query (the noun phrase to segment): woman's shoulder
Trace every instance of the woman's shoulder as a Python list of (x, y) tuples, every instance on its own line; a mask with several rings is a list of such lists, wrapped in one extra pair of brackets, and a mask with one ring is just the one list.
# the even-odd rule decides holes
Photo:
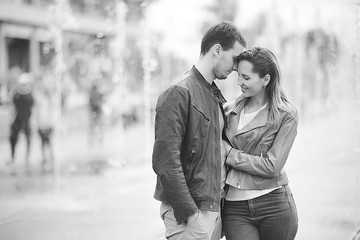
[(298, 111), (296, 107), (292, 104), (290, 103), (286, 103), (280, 111), (282, 114), (284, 118), (292, 118), (297, 120), (298, 118)]
[(240, 95), (240, 96), (237, 97), (233, 100), (225, 103), (223, 107), (224, 107), (224, 110), (226, 114), (230, 113), (232, 111), (239, 106), (239, 105), (243, 100), (244, 102), (245, 97), (244, 97)]

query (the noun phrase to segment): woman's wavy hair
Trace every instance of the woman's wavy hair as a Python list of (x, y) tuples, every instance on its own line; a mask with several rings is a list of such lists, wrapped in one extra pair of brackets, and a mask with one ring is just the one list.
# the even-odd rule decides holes
[(253, 72), (259, 74), (259, 77), (265, 77), (266, 73), (270, 75), (270, 80), (268, 84), (265, 89), (268, 100), (270, 111), (270, 120), (274, 121), (276, 124), (280, 124), (280, 110), (288, 112), (293, 110), (294, 106), (290, 103), (281, 85), (281, 74), (279, 65), (276, 56), (269, 50), (265, 48), (257, 47), (253, 48), (245, 51), (238, 56), (237, 61), (239, 62), (245, 60), (253, 64)]

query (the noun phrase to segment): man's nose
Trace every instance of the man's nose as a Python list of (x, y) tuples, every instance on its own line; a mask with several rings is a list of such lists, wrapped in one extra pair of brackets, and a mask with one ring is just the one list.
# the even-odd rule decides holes
[(234, 63), (232, 69), (232, 71), (237, 71), (237, 63)]

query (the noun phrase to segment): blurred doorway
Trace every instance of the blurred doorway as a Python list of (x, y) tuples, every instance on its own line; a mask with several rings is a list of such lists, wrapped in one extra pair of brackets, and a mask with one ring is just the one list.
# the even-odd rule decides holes
[(11, 38), (7, 37), (6, 40), (6, 46), (8, 50), (8, 69), (13, 69), (11, 68), (17, 67), (21, 69), (21, 70), (25, 72), (29, 72), (30, 68), (30, 40), (24, 39), (15, 38)]

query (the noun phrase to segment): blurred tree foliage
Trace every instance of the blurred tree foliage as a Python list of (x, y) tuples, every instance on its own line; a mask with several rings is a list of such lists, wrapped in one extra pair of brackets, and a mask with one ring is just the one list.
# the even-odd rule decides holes
[[(278, 11), (272, 10), (259, 12), (254, 21), (241, 29), (248, 41), (248, 47), (261, 46), (269, 48), (278, 56), (283, 74), (284, 86), (289, 96), (300, 109), (303, 115), (312, 114), (320, 109), (324, 111), (338, 104), (339, 99), (354, 95), (355, 83), (355, 72), (357, 67), (354, 58), (358, 59), (355, 49), (353, 59), (344, 53), (345, 45), (343, 38), (329, 27), (324, 27), (317, 24), (304, 30), (292, 29), (285, 29), (285, 24)], [(122, 53), (127, 88), (129, 92), (141, 93), (143, 89), (144, 70), (142, 63), (144, 59), (144, 37), (149, 43), (150, 60), (156, 62), (156, 66), (151, 73), (151, 106), (155, 105), (158, 94), (173, 80), (187, 70), (194, 62), (184, 58), (179, 52), (177, 43), (172, 45), (173, 49), (164, 49), (166, 34), (178, 34), (178, 30), (171, 28), (180, 26), (169, 21), (165, 29), (152, 31), (150, 36), (145, 34), (148, 20), (146, 13), (151, 5), (163, 4), (168, 0), (123, 0), (128, 9), (126, 17), (126, 29), (122, 32), (125, 36), (125, 47)], [(111, 80), (115, 70), (110, 60), (111, 45), (109, 45), (111, 38), (98, 36), (71, 43), (70, 58), (68, 62), (68, 68), (77, 85), (81, 86), (86, 79), (94, 73), (94, 69), (106, 79)], [(203, 8), (200, 23), (195, 22), (199, 37), (213, 24), (224, 20), (235, 21), (245, 10), (238, 0), (212, 0)], [(73, 7), (77, 12), (96, 11), (100, 10), (101, 14), (111, 20), (115, 17), (114, 7), (118, 1), (112, 0), (83, 0), (79, 1), (71, 1)], [(235, 81), (222, 81), (219, 85), (228, 96), (229, 100), (240, 93), (239, 89), (233, 87)], [(340, 84), (339, 78), (342, 73), (341, 77), (351, 79), (345, 84)], [(181, 16), (189, 18), (195, 17), (184, 12)], [(318, 106), (327, 106), (327, 108), (314, 108)], [(189, 31), (182, 34), (194, 34)], [(175, 19), (179, 22), (183, 19)], [(171, 16), (172, 12), (166, 14)], [(351, 24), (356, 25), (355, 21)]]
[[(315, 51), (315, 57), (321, 72), (320, 82), (321, 87), (319, 96), (322, 101), (326, 102), (329, 98), (330, 76), (330, 69), (336, 65), (338, 59), (339, 49), (339, 45), (337, 37), (333, 34), (328, 34), (322, 29), (312, 29), (307, 32), (305, 38), (306, 38), (305, 47), (307, 55), (310, 56), (310, 51)], [(315, 93), (316, 93), (314, 81), (309, 81), (303, 86), (307, 86), (311, 98), (316, 98)]]

